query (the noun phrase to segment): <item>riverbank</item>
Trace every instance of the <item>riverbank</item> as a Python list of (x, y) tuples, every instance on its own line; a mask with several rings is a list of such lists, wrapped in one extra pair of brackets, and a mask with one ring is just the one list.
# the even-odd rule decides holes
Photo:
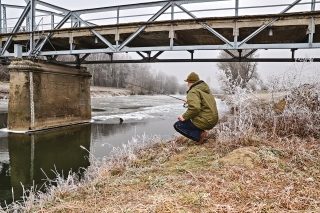
[[(137, 136), (120, 148), (114, 149), (111, 156), (102, 159), (90, 158), (90, 165), (86, 170), (80, 182), (76, 173), (65, 179), (58, 177), (52, 181), (53, 186), (49, 188), (46, 194), (39, 193), (35, 203), (35, 194), (31, 192), (31, 197), (25, 199), (25, 207), (18, 204), (11, 206), (11, 211), (23, 208), (24, 212), (111, 212), (119, 213), (128, 212), (188, 212), (192, 213), (215, 212), (320, 212), (320, 155), (320, 144), (318, 124), (319, 119), (318, 110), (308, 109), (301, 106), (304, 102), (295, 103), (289, 102), (283, 112), (274, 112), (272, 107), (265, 105), (257, 105), (254, 100), (239, 96), (234, 99), (242, 102), (237, 104), (240, 110), (220, 119), (219, 123), (210, 133), (216, 137), (203, 145), (198, 145), (194, 142), (177, 135), (166, 142), (155, 136)], [(305, 117), (307, 110), (309, 117)]]

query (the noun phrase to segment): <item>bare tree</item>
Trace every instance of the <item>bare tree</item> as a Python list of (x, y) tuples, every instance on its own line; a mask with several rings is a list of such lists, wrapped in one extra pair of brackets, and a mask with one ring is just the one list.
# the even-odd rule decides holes
[[(228, 93), (234, 93), (234, 87), (248, 88), (253, 85), (257, 84), (261, 81), (257, 72), (257, 62), (217, 62), (217, 66), (221, 72), (219, 73), (218, 79), (221, 85), (222, 90)], [(219, 54), (219, 58), (223, 59), (232, 58), (226, 51), (221, 51)], [(253, 53), (247, 57), (252, 58), (258, 57), (259, 54)], [(238, 54), (237, 50), (230, 50), (229, 52), (234, 55)], [(251, 50), (243, 50), (242, 53), (244, 55), (248, 54)]]
[[(113, 83), (111, 86), (119, 88), (122, 88), (126, 86), (126, 79), (129, 74), (132, 70), (132, 64), (120, 63), (122, 64), (112, 64), (111, 66), (113, 69), (113, 73), (112, 77)], [(129, 55), (125, 54), (115, 54), (114, 57), (115, 60), (129, 60), (131, 57)]]
[(156, 70), (152, 70), (150, 64), (132, 64), (132, 70), (128, 76), (127, 79), (128, 84), (127, 88), (129, 88), (133, 94), (174, 94), (178, 92), (178, 80), (176, 76), (169, 76), (165, 74), (165, 73), (161, 71), (157, 72)]
[[(91, 85), (100, 86), (111, 87), (124, 88), (125, 86), (125, 80), (128, 74), (131, 69), (131, 65), (129, 64), (89, 64), (88, 66), (87, 64), (88, 71), (91, 73), (92, 77)], [(113, 56), (107, 54), (101, 53), (97, 54), (92, 54), (87, 58), (90, 60), (111, 60), (111, 56), (114, 60), (125, 59), (129, 59), (130, 57), (124, 54), (113, 54)]]
[(186, 92), (187, 92), (189, 88), (188, 88), (187, 84), (183, 83), (183, 84), (178, 85), (178, 93), (181, 94), (186, 94)]
[(165, 91), (166, 78), (166, 74), (164, 72), (160, 71), (155, 74), (156, 84), (156, 88), (159, 93), (164, 93)]
[(171, 75), (166, 77), (166, 81), (164, 87), (165, 85), (165, 94), (174, 94), (178, 92), (178, 78), (175, 76)]

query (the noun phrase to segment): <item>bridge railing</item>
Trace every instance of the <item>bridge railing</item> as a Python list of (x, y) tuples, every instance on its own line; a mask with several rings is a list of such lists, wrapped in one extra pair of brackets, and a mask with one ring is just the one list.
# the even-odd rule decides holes
[[(295, 2), (294, 0), (269, 0), (267, 4), (265, 1), (231, 0), (200, 0), (196, 1), (192, 0), (183, 1), (177, 0), (177, 4), (181, 5), (197, 18), (210, 17), (238, 16), (245, 15), (272, 14), (277, 14)], [(160, 8), (172, 1), (161, 1), (157, 2), (142, 3), (127, 5), (109, 6), (98, 8), (75, 10), (71, 12), (80, 16), (82, 19), (91, 25), (100, 25), (119, 24), (137, 22), (145, 22), (155, 15)], [(36, 8), (35, 23), (34, 31), (53, 30), (63, 18), (69, 10), (53, 5), (48, 4), (40, 1), (36, 1), (38, 5), (45, 9)], [(18, 21), (22, 17), (18, 17), (25, 6), (1, 4), (0, 21), (0, 33), (11, 33)], [(158, 20), (185, 19), (190, 19), (190, 14), (187, 14), (178, 7), (170, 7), (156, 19)], [(289, 12), (298, 12), (320, 10), (320, 1), (312, 0), (300, 0)], [(31, 32), (30, 24), (31, 20), (29, 15), (23, 22), (21, 26), (18, 28), (17, 32)], [(70, 28), (83, 26), (79, 20), (72, 18), (71, 21), (67, 21), (59, 28)], [(8, 11), (12, 17), (7, 17)]]

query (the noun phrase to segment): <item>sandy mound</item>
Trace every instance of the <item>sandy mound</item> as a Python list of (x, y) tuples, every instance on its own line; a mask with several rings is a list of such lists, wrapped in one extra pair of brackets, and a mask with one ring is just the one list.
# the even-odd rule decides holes
[(226, 156), (215, 161), (215, 163), (220, 164), (235, 166), (238, 166), (250, 168), (254, 168), (256, 166), (254, 165), (260, 164), (260, 160), (259, 156), (254, 152), (258, 152), (258, 148), (254, 147), (244, 147), (246, 148), (241, 148), (237, 149), (226, 155)]

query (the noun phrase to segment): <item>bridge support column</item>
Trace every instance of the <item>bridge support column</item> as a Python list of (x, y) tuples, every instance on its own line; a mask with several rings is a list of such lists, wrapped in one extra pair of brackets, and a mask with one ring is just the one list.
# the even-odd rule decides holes
[(91, 76), (85, 68), (77, 69), (78, 68), (62, 65), (54, 65), (40, 61), (37, 63), (26, 60), (19, 60), (15, 59), (9, 66), (10, 74), (10, 88), (8, 112), (8, 130), (21, 131), (39, 130), (68, 125), (90, 122), (91, 117), (90, 80)]

